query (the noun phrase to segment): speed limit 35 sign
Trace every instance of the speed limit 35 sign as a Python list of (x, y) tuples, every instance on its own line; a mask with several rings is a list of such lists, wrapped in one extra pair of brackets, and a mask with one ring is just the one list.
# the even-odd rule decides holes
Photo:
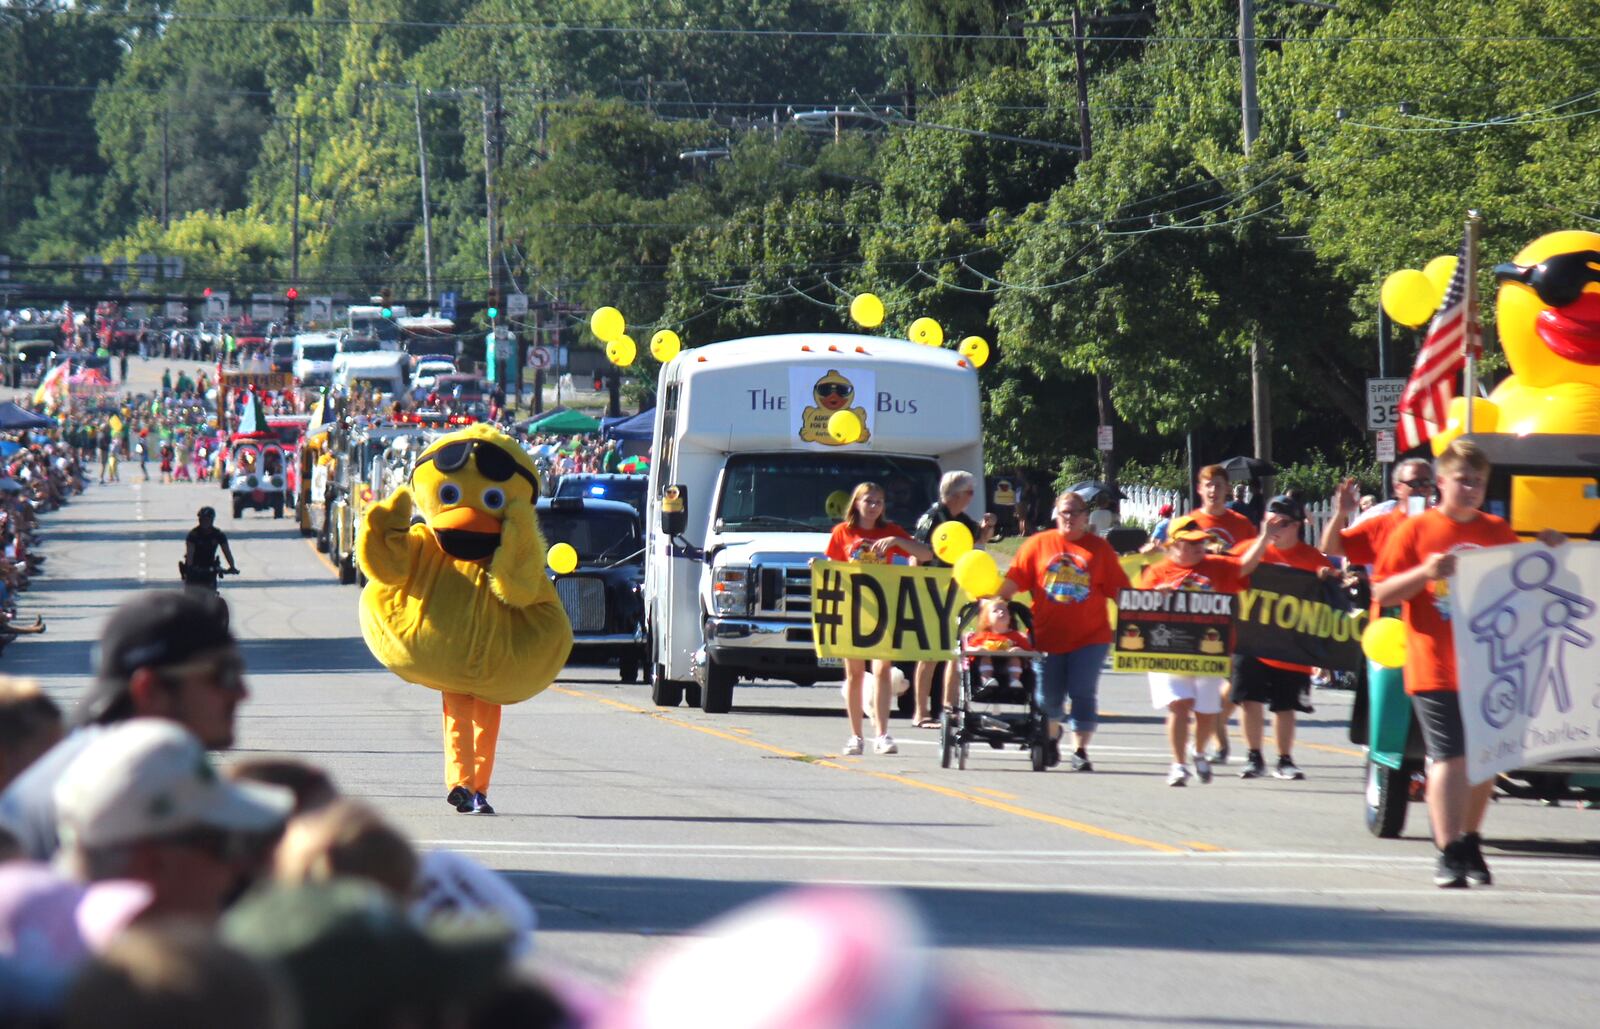
[(1370, 378), (1366, 380), (1367, 386), (1367, 428), (1371, 431), (1396, 429), (1399, 421), (1399, 403), (1407, 381), (1405, 378)]

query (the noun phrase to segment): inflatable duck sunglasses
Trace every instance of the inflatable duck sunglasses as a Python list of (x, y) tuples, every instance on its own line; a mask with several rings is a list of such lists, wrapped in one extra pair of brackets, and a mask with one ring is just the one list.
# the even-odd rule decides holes
[(1518, 282), (1531, 288), (1542, 302), (1552, 307), (1565, 307), (1577, 301), (1589, 283), (1600, 283), (1600, 252), (1590, 250), (1558, 254), (1550, 257), (1534, 265), (1526, 266), (1509, 263), (1497, 265), (1493, 271), (1497, 282)]

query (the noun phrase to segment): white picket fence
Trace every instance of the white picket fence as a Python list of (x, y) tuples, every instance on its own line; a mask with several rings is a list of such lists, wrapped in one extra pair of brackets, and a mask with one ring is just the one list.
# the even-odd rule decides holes
[[(1159, 510), (1163, 505), (1171, 504), (1175, 513), (1181, 514), (1187, 511), (1187, 498), (1183, 492), (1120, 482), (1119, 487), (1126, 497), (1119, 505), (1122, 524), (1151, 528), (1160, 518)], [(1306, 541), (1314, 546), (1320, 539), (1322, 531), (1333, 515), (1334, 507), (1331, 499), (1307, 504)]]

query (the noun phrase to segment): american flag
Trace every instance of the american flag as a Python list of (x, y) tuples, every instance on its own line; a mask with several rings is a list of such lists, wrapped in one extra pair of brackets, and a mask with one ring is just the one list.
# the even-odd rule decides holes
[(1399, 403), (1398, 449), (1403, 452), (1424, 443), (1445, 427), (1450, 401), (1457, 395), (1456, 378), (1462, 372), (1469, 350), (1475, 357), (1481, 350), (1481, 337), (1477, 316), (1477, 306), (1467, 285), (1468, 243), (1465, 239), (1459, 252), (1455, 271), (1443, 300), (1432, 320)]

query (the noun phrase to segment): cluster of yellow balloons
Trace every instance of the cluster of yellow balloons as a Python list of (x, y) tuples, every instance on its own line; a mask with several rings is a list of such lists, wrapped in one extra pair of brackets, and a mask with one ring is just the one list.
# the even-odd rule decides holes
[[(852, 320), (859, 326), (870, 329), (881, 326), (885, 317), (885, 308), (880, 298), (872, 293), (863, 293), (854, 297), (848, 307)], [(942, 347), (945, 340), (943, 328), (934, 318), (924, 316), (914, 320), (908, 328), (907, 337), (912, 342), (932, 347)], [(957, 350), (974, 368), (981, 367), (987, 362), (990, 352), (989, 344), (982, 337), (968, 336), (961, 340)]]
[[(618, 367), (627, 367), (634, 362), (638, 354), (637, 344), (626, 332), (626, 319), (616, 307), (606, 306), (594, 311), (591, 316), (590, 327), (595, 336), (606, 344), (605, 351), (608, 360)], [(651, 355), (660, 363), (667, 363), (678, 355), (682, 346), (680, 337), (671, 329), (664, 329), (656, 332), (651, 338), (649, 346)]]
[(1400, 668), (1405, 665), (1407, 653), (1407, 632), (1404, 624), (1399, 618), (1385, 617), (1372, 621), (1362, 635), (1361, 643), (1363, 651), (1369, 660), (1385, 668)]
[(1457, 269), (1459, 259), (1454, 255), (1442, 255), (1429, 261), (1422, 270), (1402, 269), (1390, 274), (1381, 285), (1380, 298), (1384, 309), (1391, 319), (1400, 324), (1415, 328), (1427, 322), (1438, 309)]
[(994, 558), (986, 550), (970, 549), (953, 563), (952, 575), (958, 585), (971, 597), (975, 599), (999, 594), (1003, 580)]
[(547, 554), (547, 563), (550, 569), (560, 575), (570, 574), (578, 565), (578, 556), (576, 550), (569, 543), (559, 542), (549, 547)]
[(864, 428), (860, 417), (850, 410), (840, 410), (832, 414), (827, 421), (827, 431), (831, 439), (840, 444), (848, 444), (856, 442), (860, 437)]
[(953, 566), (961, 558), (973, 550), (974, 540), (969, 529), (962, 523), (954, 520), (944, 522), (935, 528), (930, 537), (930, 544), (937, 557), (942, 561)]

